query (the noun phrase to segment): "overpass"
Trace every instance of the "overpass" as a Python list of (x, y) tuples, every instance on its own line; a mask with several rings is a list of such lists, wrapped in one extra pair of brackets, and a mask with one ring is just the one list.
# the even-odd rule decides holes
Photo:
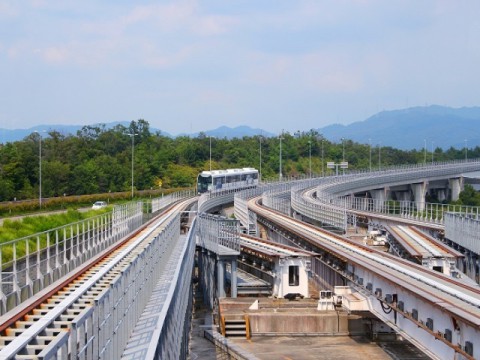
[[(300, 246), (309, 252), (319, 253), (311, 262), (312, 277), (323, 287), (335, 291), (335, 285), (348, 286), (357, 298), (363, 299), (363, 306), (435, 359), (462, 358), (471, 359), (480, 357), (479, 329), (480, 325), (479, 288), (387, 254), (382, 254), (351, 241), (343, 236), (364, 213), (358, 213), (358, 193), (367, 191), (365, 183), (370, 181), (373, 190), (386, 185), (388, 178), (418, 183), (422, 180), (437, 181), (442, 176), (446, 179), (462, 179), (461, 175), (480, 170), (480, 162), (471, 161), (463, 163), (441, 164), (441, 174), (434, 166), (393, 169), (375, 174), (365, 173), (266, 185), (238, 193), (232, 191), (205, 195), (193, 206), (180, 201), (192, 195), (184, 194), (156, 201), (156, 211), (179, 202), (182, 207), (174, 207), (157, 220), (150, 220), (143, 226), (141, 205), (120, 208), (110, 215), (43, 234), (11, 244), (14, 256), (6, 262), (6, 248), (2, 246), (2, 271), (0, 359), (19, 358), (136, 358), (185, 358), (188, 350), (188, 333), (191, 304), (189, 289), (196, 244), (198, 251), (214, 253), (213, 259), (204, 262), (210, 273), (224, 274), (228, 266), (235, 274), (236, 258), (240, 253), (240, 232), (259, 234), (262, 228), (272, 239)], [(392, 218), (438, 231), (453, 232), (447, 239), (455, 238), (455, 230), (467, 223), (469, 238), (458, 246), (473, 253), (478, 243), (471, 239), (478, 227), (478, 213), (472, 208), (451, 209), (442, 205), (423, 204), (419, 199), (392, 209), (388, 207), (388, 199), (367, 200), (363, 196), (364, 209), (373, 218)], [(106, 260), (105, 274), (91, 281), (101, 282), (98, 290), (82, 285), (74, 285), (67, 301), (64, 288), (73, 281), (72, 274), (95, 258)], [(193, 217), (196, 211), (202, 214), (231, 202), (235, 203), (235, 223), (228, 219), (211, 219), (208, 215)], [(104, 255), (104, 251), (117, 249), (120, 240), (132, 237), (132, 241), (144, 242), (146, 250), (136, 251), (137, 245), (125, 245), (131, 255)], [(223, 295), (214, 277), (207, 275), (203, 280), (209, 292), (205, 296), (213, 307), (216, 298)], [(115, 261), (126, 268), (119, 270), (109, 261)], [(317, 225), (327, 227), (337, 233), (321, 230)], [(41, 305), (45, 302), (56, 305), (50, 307)]]

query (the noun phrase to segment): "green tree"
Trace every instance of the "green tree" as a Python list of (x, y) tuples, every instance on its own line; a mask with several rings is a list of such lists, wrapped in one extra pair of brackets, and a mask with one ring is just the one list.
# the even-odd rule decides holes
[(473, 188), (474, 187), (468, 184), (467, 184), (464, 186), (464, 190), (460, 192), (459, 197), (460, 202), (464, 205), (471, 206), (480, 206), (480, 194)]

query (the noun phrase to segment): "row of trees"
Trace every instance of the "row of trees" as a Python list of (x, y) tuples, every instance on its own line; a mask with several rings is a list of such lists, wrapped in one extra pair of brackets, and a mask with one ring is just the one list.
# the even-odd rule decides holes
[[(109, 129), (104, 126), (85, 126), (75, 135), (64, 135), (53, 130), (47, 134), (32, 133), (21, 141), (0, 145), (0, 201), (38, 198), (40, 179), (40, 147), (42, 172), (42, 197), (51, 197), (125, 191), (129, 191), (131, 187), (132, 135), (134, 144), (134, 186), (137, 190), (194, 186), (198, 172), (210, 169), (210, 148), (212, 169), (219, 169), (239, 167), (260, 167), (260, 153), (263, 180), (278, 178), (280, 158), (280, 141), (277, 137), (269, 138), (258, 136), (229, 139), (209, 138), (204, 132), (195, 138), (183, 136), (174, 139), (159, 133), (151, 133), (148, 122), (141, 119), (130, 123), (129, 128), (122, 125)], [(393, 165), (423, 163), (425, 159), (424, 149), (404, 151), (388, 147), (372, 148), (367, 144), (360, 144), (349, 140), (339, 143), (331, 142), (312, 129), (308, 132), (284, 133), (282, 137), (282, 172), (284, 176), (295, 177), (312, 174), (327, 174), (331, 172), (325, 165), (330, 161), (339, 162), (344, 160), (349, 162), (349, 169), (376, 169)], [(451, 148), (446, 151), (436, 148), (433, 155), (436, 162), (464, 158), (464, 150)], [(469, 157), (479, 157), (480, 151), (479, 147), (469, 150)], [(431, 152), (426, 159), (431, 160)]]

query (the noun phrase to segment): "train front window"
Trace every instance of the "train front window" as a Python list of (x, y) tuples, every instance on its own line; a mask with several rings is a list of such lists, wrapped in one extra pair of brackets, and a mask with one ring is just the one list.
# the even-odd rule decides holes
[(197, 189), (198, 193), (201, 193), (206, 192), (209, 190), (209, 186), (211, 186), (212, 182), (212, 176), (205, 176), (199, 175), (197, 181)]

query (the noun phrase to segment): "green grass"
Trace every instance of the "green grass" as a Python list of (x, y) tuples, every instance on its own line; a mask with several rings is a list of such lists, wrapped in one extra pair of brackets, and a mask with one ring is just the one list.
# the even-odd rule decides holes
[(57, 214), (28, 216), (18, 220), (5, 219), (2, 226), (0, 228), (0, 243), (6, 242), (32, 235), (38, 233), (43, 232), (72, 223), (74, 223), (89, 218), (111, 211), (111, 208), (108, 207), (103, 209), (83, 212), (71, 209), (66, 212)]

